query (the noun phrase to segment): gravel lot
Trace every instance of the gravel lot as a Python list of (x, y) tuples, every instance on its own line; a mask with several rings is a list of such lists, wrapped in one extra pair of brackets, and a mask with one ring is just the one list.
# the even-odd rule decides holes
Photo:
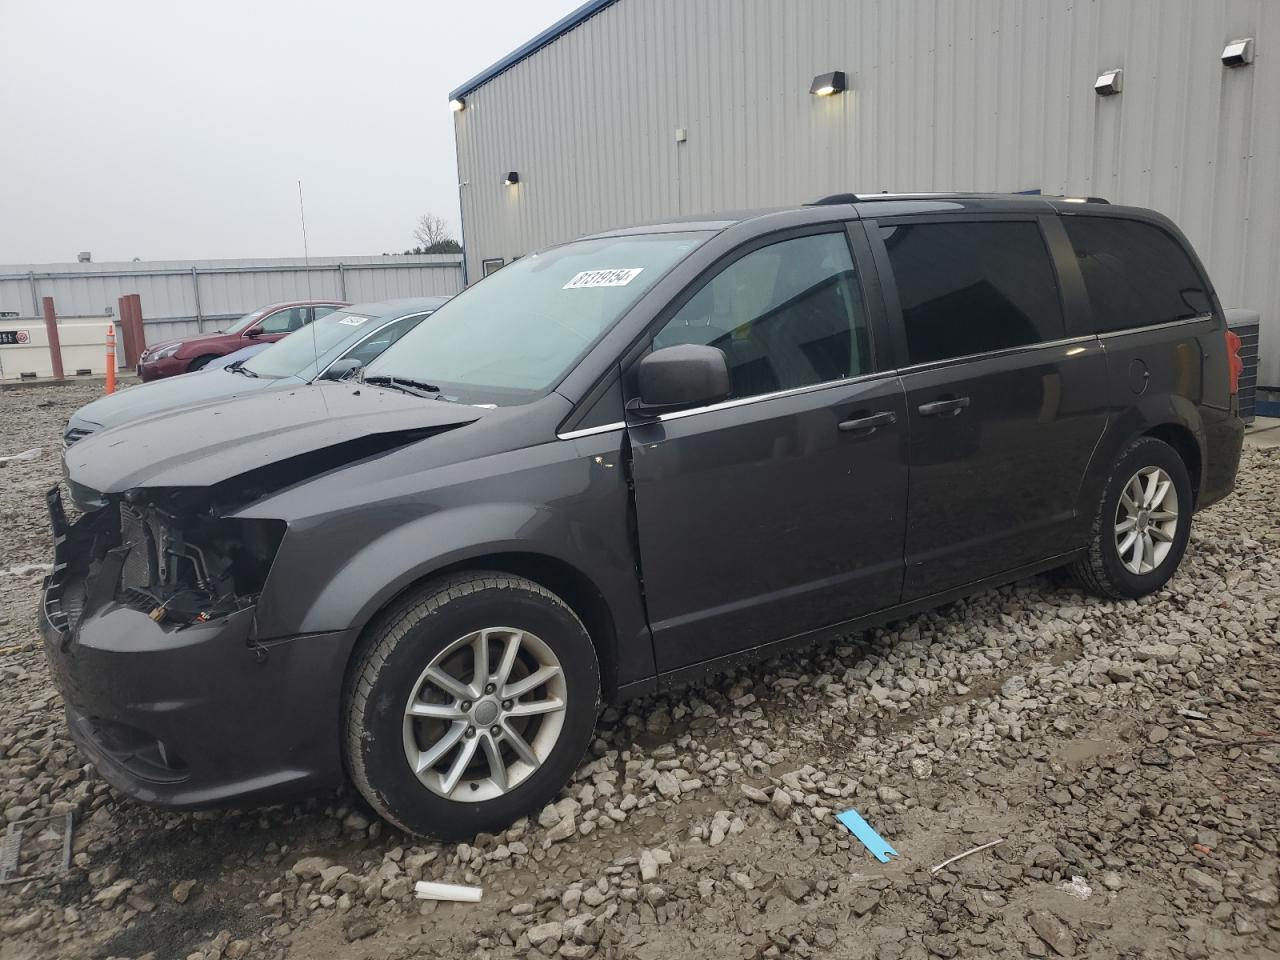
[[(1183, 570), (1163, 593), (1142, 603), (1101, 603), (1052, 578), (1034, 578), (895, 625), (604, 715), (592, 753), (559, 803), (502, 835), (455, 846), (418, 843), (382, 826), (350, 792), (264, 809), (174, 815), (123, 801), (84, 767), (67, 736), (33, 621), (40, 581), (50, 551), (42, 494), (59, 476), (58, 437), (66, 416), (100, 389), (87, 385), (0, 392), (4, 429), (0, 456), (41, 446), (39, 459), (0, 466), (0, 811), (9, 820), (76, 811), (73, 869), (58, 879), (0, 887), (0, 957), (310, 958), (507, 957), (874, 957), (880, 960), (933, 956), (1280, 957), (1277, 824), (1280, 820), (1280, 450), (1247, 451), (1237, 495), (1198, 517)], [(833, 820), (834, 812), (855, 806), (902, 855), (882, 866)], [(412, 900), (412, 881), (422, 878), (484, 885), (481, 904), (432, 904)], [(931, 874), (932, 864), (999, 837), (1006, 842)]]

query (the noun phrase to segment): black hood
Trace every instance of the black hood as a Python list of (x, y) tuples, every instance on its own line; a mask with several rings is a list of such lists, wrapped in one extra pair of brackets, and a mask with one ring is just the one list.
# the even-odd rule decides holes
[(66, 471), (73, 484), (106, 494), (137, 488), (206, 487), (286, 460), (371, 437), (398, 434), (419, 435), (476, 421), (486, 412), (480, 408), (363, 385), (321, 382), (288, 390), (279, 390), (176, 410), (90, 435), (66, 451)]

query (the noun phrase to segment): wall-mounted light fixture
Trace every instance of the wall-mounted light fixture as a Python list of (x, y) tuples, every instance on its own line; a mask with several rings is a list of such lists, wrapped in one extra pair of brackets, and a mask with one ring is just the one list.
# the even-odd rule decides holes
[(1225, 46), (1221, 58), (1223, 64), (1229, 67), (1235, 67), (1250, 64), (1253, 60), (1253, 38), (1242, 38), (1229, 41)]
[(845, 71), (834, 71), (814, 77), (809, 92), (813, 95), (822, 97), (843, 93), (847, 88), (847, 81)]
[(511, 171), (506, 174), (502, 184), (509, 186), (518, 184), (520, 181), (519, 173), (515, 171)]
[(449, 100), (449, 108), (454, 112), (460, 112), (464, 110), (466, 106), (465, 98), (460, 97)]
[(1095, 82), (1094, 89), (1099, 96), (1108, 96), (1119, 94), (1122, 90), (1123, 69), (1118, 68), (1101, 71)]

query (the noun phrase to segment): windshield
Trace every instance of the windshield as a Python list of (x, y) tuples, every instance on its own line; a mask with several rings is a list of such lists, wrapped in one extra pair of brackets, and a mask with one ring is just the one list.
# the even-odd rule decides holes
[(262, 377), (274, 378), (294, 376), (309, 381), (315, 377), (317, 369), (322, 369), (345, 352), (351, 345), (370, 334), (387, 322), (389, 316), (376, 317), (344, 309), (329, 313), (305, 327), (283, 338), (243, 363), (244, 368)]
[(517, 404), (530, 401), (552, 389), (641, 295), (710, 234), (689, 232), (616, 237), (579, 241), (519, 259), (458, 295), (368, 366), (366, 375), (408, 378), (438, 385), (443, 393), (471, 403)]
[(238, 333), (249, 327), (263, 316), (266, 310), (258, 310), (247, 314), (235, 321), (226, 329), (225, 333)]

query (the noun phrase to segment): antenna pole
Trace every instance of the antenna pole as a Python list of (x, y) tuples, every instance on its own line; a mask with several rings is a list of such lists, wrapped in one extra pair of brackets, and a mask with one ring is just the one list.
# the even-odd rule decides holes
[[(308, 300), (314, 300), (312, 289), (308, 245), (302, 184), (300, 178), (297, 182), (299, 201), (301, 231), (304, 250), (304, 270), (308, 296)], [(319, 376), (318, 347), (314, 313), (310, 325), (313, 344), (313, 360), (315, 368), (315, 375)], [(307, 308), (314, 310), (313, 305)]]

